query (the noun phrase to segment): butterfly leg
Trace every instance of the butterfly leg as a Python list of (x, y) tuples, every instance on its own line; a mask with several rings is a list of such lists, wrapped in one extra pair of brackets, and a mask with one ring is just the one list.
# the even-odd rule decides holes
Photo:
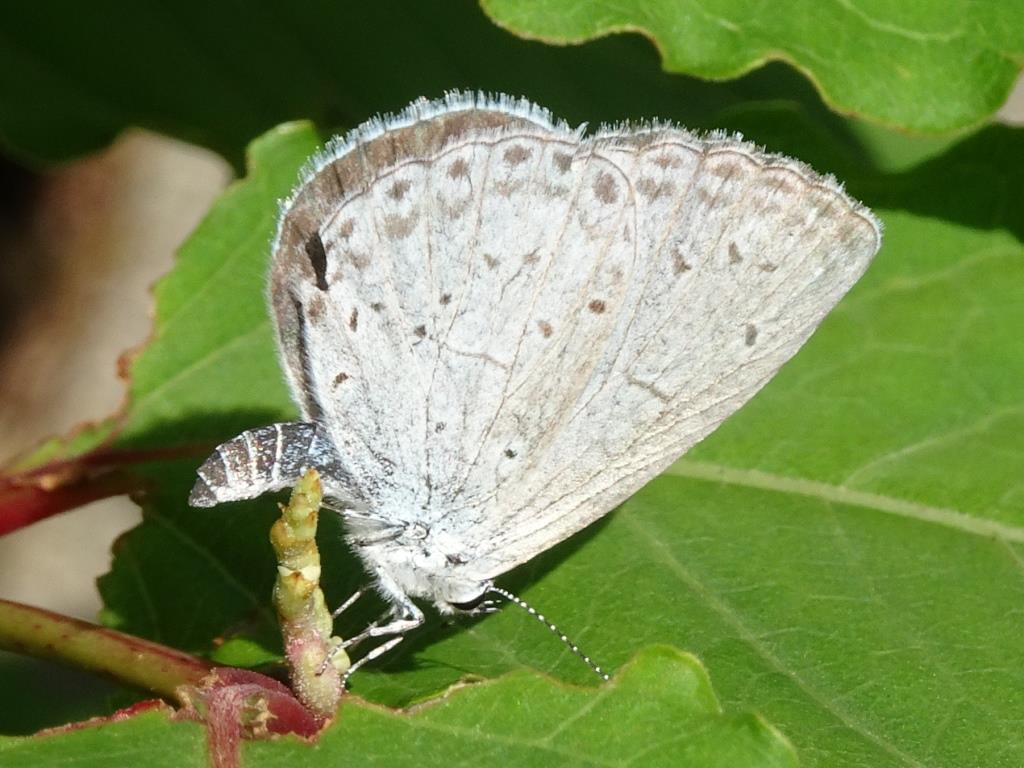
[(404, 638), (403, 636), (398, 636), (384, 643), (368, 652), (367, 654), (355, 662), (344, 672), (341, 682), (342, 690), (346, 687), (349, 679), (355, 672), (369, 662), (381, 656), (392, 649), (401, 642)]
[(336, 609), (331, 614), (332, 619), (335, 619), (353, 605), (364, 593), (364, 589), (358, 589)]
[[(350, 650), (358, 644), (371, 636), (365, 629), (363, 632), (356, 636), (347, 640), (343, 640), (336, 638), (339, 641), (331, 647), (317, 672), (318, 675), (322, 674), (332, 662), (333, 658), (340, 652)], [(337, 610), (332, 615), (333, 619), (354, 602), (363, 593), (360, 589), (356, 594), (351, 597)], [(391, 615), (390, 611), (383, 614), (380, 618), (369, 625), (368, 629), (378, 626), (382, 620)], [(394, 642), (388, 647), (392, 647), (398, 642)]]
[(388, 623), (373, 622), (360, 633), (346, 640), (341, 644), (341, 648), (349, 648), (366, 639), (376, 637), (382, 637), (390, 635), (401, 635), (421, 625), (424, 621), (424, 616), (421, 610), (408, 600), (406, 605), (396, 607), (391, 614), (391, 619)]
[(199, 477), (190, 494), (189, 505), (197, 507), (210, 507), (222, 502), (254, 498), (268, 492), (293, 486), (309, 468), (315, 468), (321, 473), (327, 495), (344, 504), (350, 502), (355, 506), (355, 496), (329, 438), (317, 424), (305, 421), (275, 424), (247, 431), (218, 447), (197, 471)]
[(502, 601), (489, 599), (483, 601), (477, 606), (464, 612), (467, 616), (474, 617), (488, 615), (495, 613), (501, 610)]
[(381, 594), (391, 603), (390, 620), (381, 619), (372, 623), (361, 632), (345, 641), (341, 647), (348, 648), (369, 638), (403, 634), (421, 625), (424, 621), (424, 614), (385, 572), (377, 571), (377, 587)]

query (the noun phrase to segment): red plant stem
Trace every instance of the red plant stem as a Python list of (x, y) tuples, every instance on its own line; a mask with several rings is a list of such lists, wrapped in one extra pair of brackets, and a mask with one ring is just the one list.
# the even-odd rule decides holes
[(81, 668), (110, 676), (125, 684), (150, 691), (166, 699), (183, 704), (178, 693), (182, 685), (198, 686), (214, 667), (207, 662), (172, 648), (83, 621), (41, 609), (0, 599), (0, 648), (41, 658), (53, 659)]
[(34, 485), (22, 485), (11, 482), (0, 480), (0, 536), (9, 533), (51, 516), (97, 500), (140, 490), (143, 484), (140, 479), (121, 472), (116, 472), (102, 476), (90, 478), (50, 490)]
[(106, 469), (185, 457), (195, 455), (207, 455), (216, 444), (209, 442), (203, 442), (175, 446), (145, 449), (137, 448), (121, 448), (101, 446), (73, 458), (55, 460), (33, 468), (8, 470), (11, 477), (28, 478), (72, 472), (83, 468)]
[(144, 487), (144, 480), (124, 469), (136, 465), (194, 455), (203, 455), (212, 447), (206, 443), (155, 449), (122, 449), (100, 448), (72, 459), (54, 461), (32, 469), (0, 476), (0, 536), (54, 515), (96, 500), (138, 491)]

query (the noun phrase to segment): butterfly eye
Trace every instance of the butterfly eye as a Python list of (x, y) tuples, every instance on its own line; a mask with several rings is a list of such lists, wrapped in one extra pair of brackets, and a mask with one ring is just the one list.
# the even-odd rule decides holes
[(451, 607), (460, 612), (473, 612), (482, 606), (488, 593), (486, 590), (476, 597), (466, 602), (450, 602)]

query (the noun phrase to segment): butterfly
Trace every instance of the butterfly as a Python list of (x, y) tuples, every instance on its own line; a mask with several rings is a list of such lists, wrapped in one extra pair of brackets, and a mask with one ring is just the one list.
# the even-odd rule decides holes
[(353, 639), (399, 635), (424, 622), (414, 598), (431, 600), (442, 613), (477, 610), (496, 588), (494, 580), (605, 515), (708, 434), (751, 398), (799, 348), (866, 269), (881, 243), (881, 226), (869, 210), (803, 164), (720, 133), (699, 137), (671, 124), (612, 127), (587, 137), (528, 101), (456, 92), (439, 101), (418, 101), (396, 116), (372, 120), (315, 156), (280, 213), (269, 273), (269, 307), (284, 372), (302, 419), (253, 429), (220, 446), (200, 468), (189, 503), (203, 507), (290, 487), (311, 466), (319, 471), (329, 503), (344, 519), (345, 535), (392, 609), (388, 618)]

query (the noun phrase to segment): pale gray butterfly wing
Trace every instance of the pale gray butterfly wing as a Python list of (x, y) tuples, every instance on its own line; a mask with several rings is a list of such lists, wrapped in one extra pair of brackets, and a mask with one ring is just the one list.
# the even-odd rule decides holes
[(724, 139), (701, 140), (676, 128), (630, 130), (585, 139), (529, 105), (455, 100), (418, 106), (394, 123), (372, 126), (321, 159), (284, 211), (272, 269), (271, 298), (285, 369), (306, 417), (322, 423), (368, 516), (399, 532), (386, 544), (360, 546), (360, 553), (392, 591), (450, 601), (551, 546), (609, 511), (738, 409), (790, 358), (866, 267), (880, 242), (879, 224), (832, 182), (791, 160), (763, 155), (750, 145)]
[[(567, 408), (560, 409), (549, 447), (499, 490), (518, 495), (522, 507), (498, 506), (493, 549), (478, 566), (489, 577), (524, 561), (603, 515), (699, 441), (753, 396), (802, 345), (825, 316), (865, 270), (880, 244), (880, 228), (871, 214), (840, 191), (837, 185), (793, 161), (766, 156), (751, 146), (720, 138), (701, 142), (681, 131), (671, 129), (601, 136), (582, 145), (615, 164), (625, 181), (618, 192), (632, 200), (636, 223), (636, 268), (625, 278), (627, 286), (610, 300), (588, 289), (582, 292), (576, 312), (585, 315), (590, 297), (600, 298), (614, 319), (604, 338), (595, 338), (589, 378)], [(534, 390), (521, 392), (520, 409), (546, 396), (542, 380)], [(609, 194), (606, 208), (618, 204)]]

